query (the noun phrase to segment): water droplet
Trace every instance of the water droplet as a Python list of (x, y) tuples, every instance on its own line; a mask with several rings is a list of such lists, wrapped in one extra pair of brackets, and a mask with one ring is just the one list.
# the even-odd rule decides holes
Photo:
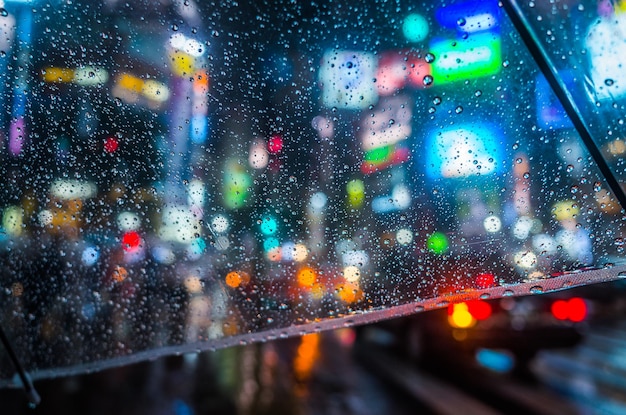
[(514, 161), (518, 164), (520, 164), (524, 161), (523, 160), (522, 158), (518, 158)]
[(414, 311), (417, 312), (423, 312), (425, 310), (424, 306), (420, 305), (416, 305)]
[(514, 292), (511, 290), (508, 289), (504, 291), (502, 295), (504, 297), (510, 297), (514, 295)]
[(620, 278), (626, 278), (626, 271), (622, 271), (618, 273), (617, 276)]
[(476, 90), (474, 93), (474, 94), (476, 97), (480, 97), (482, 95), (482, 91), (480, 90)]
[(463, 25), (464, 27), (466, 23), (466, 19), (462, 17), (457, 20), (457, 24), (462, 27)]
[(423, 84), (427, 86), (432, 84), (434, 80), (434, 78), (430, 75), (425, 75), (423, 79)]
[(544, 291), (543, 287), (539, 286), (535, 286), (531, 287), (530, 290), (529, 290), (531, 294), (542, 294)]
[(566, 166), (566, 172), (570, 173), (571, 172), (574, 170), (574, 166), (570, 164)]
[(115, 103), (118, 107), (122, 106), (122, 102), (120, 98), (116, 97), (115, 99)]
[(442, 101), (441, 97), (437, 96), (433, 98), (433, 104), (438, 105), (439, 105), (443, 102)]
[(177, 31), (179, 30), (179, 26), (177, 24), (173, 24), (171, 27), (171, 28), (173, 31)]
[(436, 108), (431, 106), (431, 107), (428, 108), (428, 113), (432, 114), (436, 112)]
[(425, 60), (427, 63), (431, 63), (434, 62), (435, 58), (435, 55), (431, 53), (427, 53), (425, 56)]
[(593, 187), (594, 191), (599, 192), (602, 188), (601, 182), (595, 182)]
[(525, 179), (529, 179), (530, 178), (530, 174), (529, 172), (525, 172), (523, 175), (524, 180)]
[(506, 68), (507, 68), (510, 64), (509, 60), (505, 60), (502, 62), (502, 66)]
[(9, 13), (8, 12), (5, 8), (0, 8), (0, 16), (7, 17)]
[(604, 82), (606, 86), (607, 86), (611, 87), (610, 86), (614, 85), (615, 81), (613, 79), (607, 78)]
[(442, 307), (440, 308), (447, 307), (449, 305), (449, 301), (444, 300), (442, 301), (441, 301), (437, 303), (437, 307)]
[(492, 296), (488, 293), (484, 293), (482, 294), (481, 294), (479, 298), (485, 300), (490, 298)]
[(579, 186), (575, 185), (572, 185), (570, 189), (571, 193), (577, 193), (579, 189)]
[(462, 113), (463, 111), (463, 107), (459, 105), (455, 109), (455, 113), (458, 114)]

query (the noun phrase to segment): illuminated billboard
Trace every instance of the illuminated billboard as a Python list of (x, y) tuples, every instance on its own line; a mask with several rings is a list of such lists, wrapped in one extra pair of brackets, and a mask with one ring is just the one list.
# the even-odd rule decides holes
[(431, 67), (424, 57), (414, 50), (395, 50), (380, 53), (376, 75), (376, 79), (377, 91), (380, 96), (386, 96), (391, 95), (408, 86), (419, 88), (425, 88), (432, 84), (428, 80), (431, 75)]
[(371, 53), (357, 51), (329, 50), (323, 56), (319, 74), (319, 79), (322, 89), (322, 102), (324, 106), (331, 108), (335, 107), (341, 109), (364, 109), (378, 101), (377, 87), (375, 81), (377, 62), (376, 56)]
[(607, 18), (600, 18), (590, 26), (585, 39), (584, 46), (589, 62), (593, 90), (598, 100), (608, 100), (622, 98), (626, 93), (626, 73), (623, 68), (626, 64), (626, 14), (618, 13)]
[(434, 83), (439, 85), (450, 82), (460, 81), (497, 74), (501, 68), (501, 41), (500, 34), (489, 32), (471, 34), (466, 39), (450, 40), (435, 40), (431, 45), (430, 51), (436, 56), (432, 66), (432, 75), (434, 79)]
[(364, 152), (364, 158), (361, 168), (362, 173), (370, 174), (390, 166), (405, 162), (409, 159), (409, 150), (401, 144), (411, 136), (412, 130), (411, 122), (412, 118), (412, 105), (411, 100), (404, 96), (383, 99), (372, 111), (366, 111), (360, 123), (359, 136), (361, 147)]
[(456, 30), (462, 33), (471, 33), (496, 29), (499, 21), (499, 9), (498, 2), (493, 0), (481, 1), (469, 1), (455, 4), (447, 5), (438, 9), (436, 13), (436, 19), (442, 27)]
[(501, 171), (502, 163), (505, 159), (504, 146), (500, 132), (494, 126), (484, 123), (467, 123), (444, 129), (432, 131), (426, 142), (426, 175), (431, 178), (463, 178), (473, 176), (487, 175)]

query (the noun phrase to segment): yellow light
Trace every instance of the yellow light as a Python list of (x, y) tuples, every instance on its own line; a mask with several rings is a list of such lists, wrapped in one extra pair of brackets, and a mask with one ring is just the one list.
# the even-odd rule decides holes
[(313, 300), (321, 300), (325, 294), (325, 290), (323, 285), (319, 283), (315, 282), (310, 288), (309, 290), (309, 294)]
[(74, 81), (74, 70), (69, 68), (52, 67), (48, 67), (42, 71), (42, 75), (44, 82), (53, 83), (66, 83)]
[(125, 89), (139, 94), (142, 92), (144, 81), (138, 77), (127, 73), (123, 73), (118, 76), (117, 83), (119, 86)]
[(457, 328), (470, 328), (476, 324), (476, 320), (472, 316), (469, 311), (468, 307), (466, 303), (452, 304), (452, 313), (448, 317), (448, 321), (451, 326)]
[(4, 210), (2, 220), (2, 224), (7, 234), (16, 236), (20, 235), (22, 231), (23, 221), (23, 211), (20, 207), (16, 206), (9, 206)]
[(354, 179), (347, 183), (346, 188), (348, 205), (352, 208), (360, 208), (364, 204), (365, 198), (365, 187), (363, 181), (358, 179)]
[(554, 216), (557, 220), (563, 220), (575, 218), (579, 214), (579, 210), (578, 206), (576, 202), (572, 200), (567, 200), (565, 201), (557, 202), (552, 209)]
[(297, 279), (300, 285), (307, 287), (312, 287), (316, 281), (316, 277), (317, 277), (315, 272), (312, 268), (308, 267), (303, 267), (298, 271), (297, 275)]
[(195, 65), (195, 58), (187, 53), (178, 50), (170, 52), (170, 57), (171, 61), (170, 66), (172, 71), (175, 75), (180, 77), (189, 76), (194, 73)]
[(170, 92), (168, 88), (164, 83), (154, 80), (150, 79), (145, 81), (143, 85), (141, 90), (144, 96), (154, 101), (160, 102), (164, 102), (168, 100), (170, 96)]

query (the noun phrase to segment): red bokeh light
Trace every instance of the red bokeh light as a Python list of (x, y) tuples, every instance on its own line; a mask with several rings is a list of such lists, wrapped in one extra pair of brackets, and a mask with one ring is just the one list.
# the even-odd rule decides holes
[(478, 300), (467, 301), (468, 310), (471, 315), (477, 320), (485, 320), (490, 317), (492, 313), (492, 309), (490, 304), (484, 301)]
[(554, 317), (559, 320), (566, 320), (568, 317), (568, 302), (564, 300), (557, 300), (552, 304), (551, 308), (551, 312)]
[(269, 140), (267, 144), (268, 152), (272, 154), (277, 154), (281, 152), (283, 148), (283, 138), (279, 135), (273, 135)]
[(575, 297), (568, 300), (556, 300), (551, 306), (551, 312), (554, 318), (561, 320), (569, 320), (576, 323), (584, 321), (586, 319), (588, 310), (586, 302), (581, 298)]
[(104, 143), (104, 149), (107, 153), (111, 153), (115, 152), (118, 148), (119, 147), (119, 143), (117, 139), (113, 137), (107, 137)]
[(581, 322), (586, 319), (587, 313), (587, 306), (585, 301), (581, 298), (574, 297), (568, 301), (569, 311), (569, 319), (573, 322)]
[(128, 252), (134, 251), (138, 248), (141, 243), (141, 238), (139, 234), (135, 231), (130, 231), (123, 234), (122, 240), (122, 245), (124, 250)]
[(491, 273), (482, 273), (478, 275), (477, 274), (476, 281), (477, 288), (489, 288), (495, 286), (495, 276)]

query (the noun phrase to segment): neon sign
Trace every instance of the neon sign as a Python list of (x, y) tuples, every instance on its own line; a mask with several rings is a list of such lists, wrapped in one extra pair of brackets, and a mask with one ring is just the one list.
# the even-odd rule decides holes
[(432, 43), (430, 50), (436, 57), (432, 65), (432, 74), (435, 83), (440, 84), (496, 74), (501, 70), (501, 40), (498, 34), (486, 32), (472, 35), (466, 39), (454, 40), (439, 40)]
[(322, 85), (322, 102), (327, 107), (337, 107), (341, 109), (364, 109), (377, 102), (378, 97), (375, 80), (377, 61), (374, 54), (363, 52), (330, 50), (324, 54), (319, 74), (319, 79)]
[(360, 135), (361, 147), (364, 152), (364, 160), (361, 166), (361, 171), (365, 174), (370, 174), (390, 166), (402, 163), (409, 159), (410, 151), (406, 147), (399, 145), (411, 136), (412, 130), (411, 124), (412, 112), (412, 105), (406, 97), (388, 98), (381, 102), (373, 112), (368, 112), (361, 122), (360, 129)]
[(427, 175), (432, 178), (460, 178), (491, 174), (500, 170), (504, 159), (504, 152), (499, 133), (489, 124), (467, 124), (441, 131), (433, 131), (427, 141), (427, 147), (429, 151), (426, 156)]

